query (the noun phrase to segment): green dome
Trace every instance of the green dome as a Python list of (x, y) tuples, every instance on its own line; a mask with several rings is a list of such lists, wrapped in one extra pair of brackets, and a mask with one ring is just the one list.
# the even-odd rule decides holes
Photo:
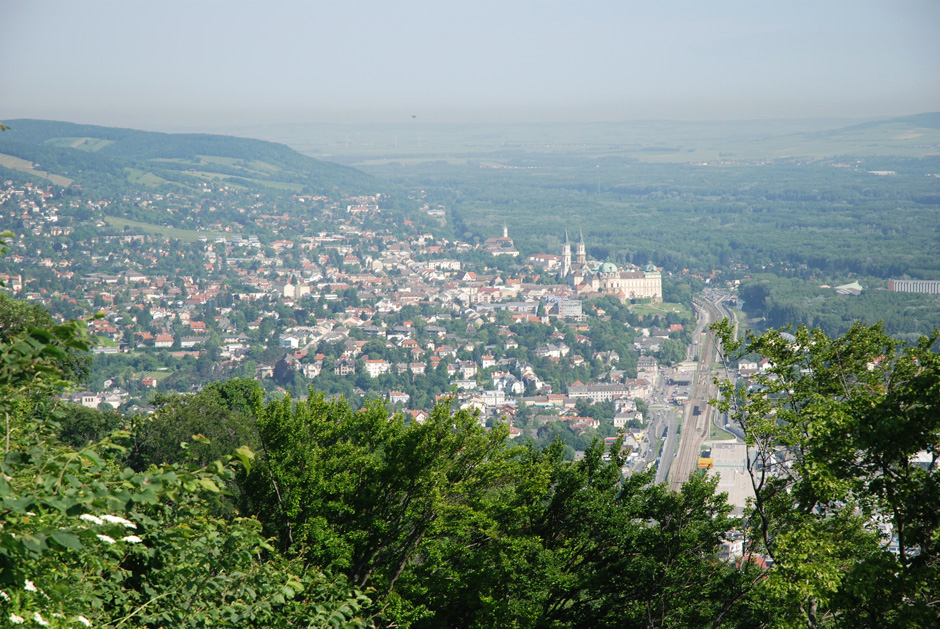
[(616, 265), (610, 262), (605, 262), (599, 267), (599, 272), (604, 273), (614, 273), (618, 271), (618, 269)]

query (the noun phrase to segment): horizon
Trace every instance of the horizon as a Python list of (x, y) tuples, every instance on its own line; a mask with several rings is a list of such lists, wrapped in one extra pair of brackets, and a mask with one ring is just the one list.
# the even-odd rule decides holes
[[(874, 122), (887, 122), (928, 115), (940, 115), (939, 107), (936, 111), (918, 111), (900, 115), (888, 114), (859, 117), (839, 116), (820, 116), (764, 118), (717, 119), (644, 118), (617, 120), (571, 120), (509, 121), (496, 120), (438, 121), (391, 121), (365, 122), (299, 121), (291, 120), (269, 123), (204, 124), (200, 125), (190, 124), (124, 125), (108, 122), (95, 122), (78, 119), (42, 118), (22, 116), (0, 119), (3, 124), (14, 124), (18, 121), (32, 121), (71, 124), (149, 132), (184, 135), (220, 135), (237, 136), (238, 131), (255, 133), (247, 136), (262, 139), (256, 134), (265, 129), (275, 130), (305, 127), (314, 128), (341, 128), (349, 130), (387, 129), (401, 127), (405, 130), (410, 126), (415, 131), (468, 127), (507, 128), (583, 126), (601, 127), (606, 126), (635, 126), (639, 128), (657, 125), (671, 125), (692, 127), (703, 126), (791, 125), (807, 124), (817, 129), (827, 128), (833, 130)], [(783, 132), (793, 132), (789, 129)]]
[(411, 0), (392, 6), (373, 0), (339, 7), (283, 0), (259, 9), (245, 2), (164, 2), (158, 6), (109, 0), (78, 4), (62, 0), (39, 3), (13, 0), (5, 6), (0, 42), (0, 85), (5, 86), (0, 119), (33, 118), (161, 131), (290, 124), (503, 124), (756, 121), (834, 119), (866, 121), (940, 110), (940, 43), (934, 34), (940, 22), (940, 4), (927, 0), (901, 0), (888, 6), (874, 0), (789, 3), (782, 5), (725, 0), (707, 5), (681, 0), (655, 6), (607, 1), (575, 4), (524, 0), (506, 5), (490, 0), (467, 6), (445, 6), (425, 0)]

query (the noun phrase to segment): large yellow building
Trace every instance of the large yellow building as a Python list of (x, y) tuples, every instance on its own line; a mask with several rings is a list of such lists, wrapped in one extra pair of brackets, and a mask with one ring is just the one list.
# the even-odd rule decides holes
[(650, 299), (655, 302), (662, 302), (662, 289), (661, 274), (655, 266), (649, 265), (644, 269), (631, 265), (621, 268), (610, 262), (587, 261), (586, 250), (582, 234), (578, 243), (574, 260), (572, 260), (571, 246), (566, 231), (562, 254), (562, 264), (559, 278), (580, 293), (596, 292), (615, 296), (624, 301), (635, 299)]

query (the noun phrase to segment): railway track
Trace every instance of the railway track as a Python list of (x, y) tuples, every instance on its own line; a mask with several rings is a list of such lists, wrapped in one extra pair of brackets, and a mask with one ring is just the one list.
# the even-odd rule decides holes
[[(722, 316), (719, 309), (714, 303), (696, 300), (695, 305), (705, 320), (696, 330), (704, 330), (705, 338), (701, 345), (698, 364), (688, 402), (685, 407), (680, 433), (679, 450), (670, 468), (668, 479), (670, 488), (678, 491), (697, 468), (701, 447), (707, 437), (712, 416), (717, 411), (707, 403), (714, 395), (714, 385), (712, 381), (712, 369), (715, 356), (715, 337), (708, 327)], [(692, 415), (695, 408), (701, 409), (699, 415)]]

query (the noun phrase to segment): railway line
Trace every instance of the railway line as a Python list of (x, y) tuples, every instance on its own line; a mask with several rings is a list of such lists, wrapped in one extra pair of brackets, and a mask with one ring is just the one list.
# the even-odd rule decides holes
[[(700, 346), (699, 360), (689, 397), (685, 407), (683, 419), (679, 435), (679, 448), (676, 456), (669, 469), (668, 480), (670, 488), (677, 491), (697, 468), (701, 447), (708, 435), (709, 427), (716, 410), (707, 403), (715, 394), (712, 376), (715, 357), (715, 336), (707, 327), (722, 318), (723, 314), (718, 304), (702, 300), (696, 300), (695, 305), (700, 315), (700, 322), (696, 329), (697, 336), (704, 332), (705, 337)], [(692, 413), (695, 408), (699, 410), (698, 414)]]

